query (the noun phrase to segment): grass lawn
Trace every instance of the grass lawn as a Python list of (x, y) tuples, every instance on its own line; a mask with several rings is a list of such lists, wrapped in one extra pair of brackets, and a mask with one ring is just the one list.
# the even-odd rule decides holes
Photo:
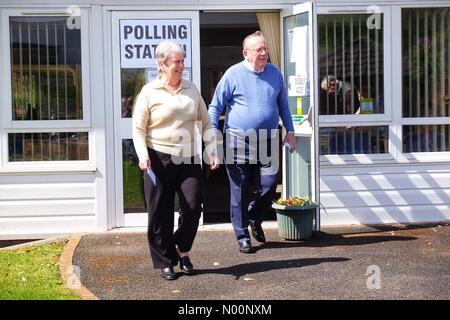
[(54, 243), (44, 244), (33, 246), (29, 246), (17, 249), (0, 251), (0, 300), (68, 300), (81, 299), (78, 295), (69, 290), (60, 275), (59, 268), (59, 258), (64, 248), (65, 242), (56, 242)]

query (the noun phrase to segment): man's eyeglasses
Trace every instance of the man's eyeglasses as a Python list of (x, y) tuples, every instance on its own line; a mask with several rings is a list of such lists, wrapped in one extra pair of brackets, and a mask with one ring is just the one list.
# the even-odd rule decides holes
[(265, 53), (269, 53), (269, 48), (263, 47), (256, 49), (245, 49), (249, 51), (253, 51), (255, 52), (259, 55), (263, 54), (263, 52)]

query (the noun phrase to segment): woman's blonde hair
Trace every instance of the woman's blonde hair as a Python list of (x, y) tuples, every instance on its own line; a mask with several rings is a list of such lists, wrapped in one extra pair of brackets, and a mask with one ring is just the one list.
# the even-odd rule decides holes
[(158, 69), (158, 73), (162, 72), (160, 65), (163, 64), (167, 65), (167, 62), (171, 54), (178, 53), (184, 56), (186, 54), (185, 53), (181, 46), (180, 46), (176, 43), (170, 40), (163, 40), (157, 47), (155, 53)]

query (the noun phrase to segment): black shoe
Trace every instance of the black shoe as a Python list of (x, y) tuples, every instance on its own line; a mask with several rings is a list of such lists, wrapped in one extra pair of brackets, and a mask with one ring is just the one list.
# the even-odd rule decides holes
[(162, 274), (161, 276), (166, 280), (174, 280), (176, 279), (176, 275), (172, 266), (164, 268), (161, 269)]
[(252, 235), (257, 241), (261, 243), (265, 243), (266, 241), (265, 235), (261, 225), (259, 224), (260, 225), (254, 224), (256, 225), (250, 224)]
[(186, 274), (191, 274), (193, 271), (193, 266), (190, 260), (189, 256), (182, 256), (184, 257), (180, 257), (180, 267), (182, 271)]
[(256, 251), (254, 247), (252, 245), (250, 240), (245, 240), (241, 242), (239, 242), (239, 251), (243, 253), (254, 253)]

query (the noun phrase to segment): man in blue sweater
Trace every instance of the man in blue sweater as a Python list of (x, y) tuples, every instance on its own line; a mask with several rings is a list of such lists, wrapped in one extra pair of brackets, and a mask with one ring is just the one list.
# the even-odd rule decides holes
[[(276, 188), (278, 165), (274, 166), (274, 162), (278, 162), (278, 142), (277, 129), (280, 117), (287, 132), (283, 142), (289, 145), (292, 153), (295, 149), (296, 143), (291, 115), (288, 104), (283, 78), (278, 68), (268, 62), (269, 51), (263, 34), (258, 31), (246, 37), (243, 43), (243, 51), (244, 61), (229, 68), (225, 73), (217, 86), (215, 94), (209, 108), (209, 113), (213, 127), (218, 128), (220, 115), (226, 107), (224, 128), (225, 138), (225, 151), (226, 167), (230, 184), (230, 212), (232, 224), (237, 238), (240, 252), (251, 253), (256, 251), (251, 243), (248, 228), (250, 224), (253, 237), (259, 242), (264, 243), (266, 239), (261, 225), (264, 212), (270, 204), (274, 196)], [(248, 195), (250, 182), (253, 173), (257, 182), (257, 198), (250, 202)], [(266, 161), (266, 155), (270, 160)]]

